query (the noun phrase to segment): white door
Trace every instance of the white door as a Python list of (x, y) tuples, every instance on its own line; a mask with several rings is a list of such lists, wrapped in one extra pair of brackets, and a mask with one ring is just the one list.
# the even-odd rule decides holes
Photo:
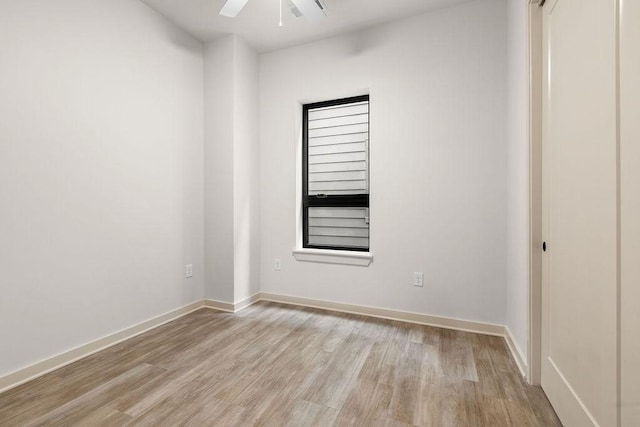
[(621, 3), (620, 36), (620, 119), (621, 125), (620, 140), (620, 182), (621, 288), (621, 330), (620, 334), (621, 344), (621, 412), (622, 427), (640, 426), (640, 0), (626, 0)]
[(543, 236), (547, 249), (543, 256), (541, 384), (563, 423), (568, 427), (597, 425), (605, 427), (617, 425), (617, 314), (618, 252), (616, 80), (616, 0), (546, 0), (543, 11), (544, 62), (543, 103)]

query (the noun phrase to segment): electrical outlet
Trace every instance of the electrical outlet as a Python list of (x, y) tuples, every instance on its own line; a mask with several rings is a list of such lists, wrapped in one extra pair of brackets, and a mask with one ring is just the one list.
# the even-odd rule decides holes
[(281, 260), (279, 259), (275, 259), (273, 265), (275, 271), (281, 271)]
[(413, 275), (413, 285), (417, 287), (423, 287), (424, 283), (424, 274), (421, 272), (414, 272)]
[(189, 278), (193, 277), (193, 265), (191, 264), (189, 264), (185, 266), (185, 278)]

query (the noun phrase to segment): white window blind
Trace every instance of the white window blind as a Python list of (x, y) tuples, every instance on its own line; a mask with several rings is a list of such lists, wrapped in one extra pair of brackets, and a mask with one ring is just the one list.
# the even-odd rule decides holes
[(352, 194), (368, 194), (368, 150), (369, 128), (369, 102), (365, 102), (327, 107), (309, 110), (308, 121), (308, 183), (308, 195), (325, 194), (329, 195)]
[(315, 245), (326, 245), (344, 247), (369, 248), (369, 240), (368, 208), (360, 208), (325, 207), (321, 208), (309, 208), (309, 243)]

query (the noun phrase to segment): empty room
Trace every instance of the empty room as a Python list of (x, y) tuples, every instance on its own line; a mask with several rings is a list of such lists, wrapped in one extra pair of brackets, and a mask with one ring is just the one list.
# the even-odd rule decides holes
[(640, 425), (640, 1), (629, 0), (0, 0), (0, 426), (503, 426), (632, 427)]

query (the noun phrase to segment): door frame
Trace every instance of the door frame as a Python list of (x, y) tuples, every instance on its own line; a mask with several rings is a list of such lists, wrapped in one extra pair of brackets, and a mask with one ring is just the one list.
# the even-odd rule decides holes
[(542, 315), (542, 165), (542, 117), (543, 95), (542, 91), (543, 75), (543, 15), (542, 10), (545, 0), (529, 0), (528, 11), (528, 45), (529, 99), (529, 236), (529, 295), (528, 366), (527, 379), (530, 384), (540, 385), (541, 379), (541, 365)]

